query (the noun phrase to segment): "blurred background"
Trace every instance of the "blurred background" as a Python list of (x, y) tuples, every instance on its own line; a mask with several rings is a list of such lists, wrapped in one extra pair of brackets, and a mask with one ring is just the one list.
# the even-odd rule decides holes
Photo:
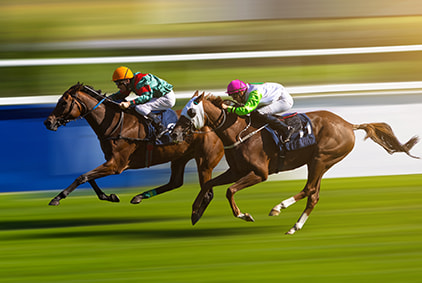
[[(57, 187), (48, 182), (56, 178), (62, 184), (72, 180), (79, 174), (100, 164), (103, 159), (95, 136), (84, 121), (77, 121), (55, 133), (47, 132), (42, 123), (54, 105), (24, 103), (28, 96), (59, 96), (76, 82), (82, 82), (109, 94), (117, 90), (111, 80), (113, 69), (124, 64), (133, 70), (156, 74), (175, 86), (175, 92), (222, 90), (232, 78), (247, 81), (277, 81), (288, 87), (341, 84), (420, 81), (422, 51), (405, 52), (319, 56), (308, 56), (190, 61), (53, 65), (31, 66), (10, 66), (5, 63), (18, 59), (82, 58), (254, 51), (320, 49), (409, 45), (421, 45), (422, 31), (422, 7), (417, 0), (399, 1), (365, 0), (347, 1), (321, 0), (224, 0), (206, 1), (200, 0), (112, 1), (108, 0), (94, 1), (71, 0), (67, 1), (1, 0), (0, 6), (0, 97), (12, 98), (0, 106), (0, 129), (8, 135), (2, 147), (13, 149), (6, 153), (0, 173), (1, 187), (7, 190), (10, 186), (20, 190), (28, 189), (28, 183), (18, 185), (9, 177), (15, 175), (20, 180), (25, 170), (40, 180), (39, 188)], [(63, 145), (80, 145), (82, 152), (62, 151)], [(187, 100), (179, 99), (175, 108), (181, 108)], [(41, 162), (35, 171), (31, 156), (39, 157), (33, 162)], [(22, 98), (17, 107), (12, 101)], [(48, 168), (41, 173), (38, 168)]]
[[(295, 98), (294, 111), (330, 110), (353, 123), (388, 122), (402, 143), (414, 135), (422, 136), (422, 51), (362, 54), (161, 62), (115, 63), (15, 66), (12, 60), (43, 59), (99, 58), (254, 51), (323, 49), (409, 45), (422, 47), (422, 0), (215, 0), (211, 1), (197, 0), (0, 0), (0, 193), (0, 282), (243, 282), (273, 282), (283, 280), (298, 282), (421, 282), (421, 208), (422, 160), (413, 159), (404, 154), (389, 155), (373, 141), (364, 141), (365, 132), (357, 131), (355, 149), (324, 176), (320, 202), (303, 229), (292, 238), (282, 236), (297, 220), (305, 205), (305, 200), (286, 210), (276, 219), (267, 216), (272, 206), (300, 191), (305, 183), (306, 169), (272, 175), (270, 179), (287, 180), (282, 182), (265, 182), (236, 195), (237, 203), (258, 221), (245, 224), (231, 216), (223, 187), (215, 189), (215, 198), (200, 222), (193, 227), (190, 222), (191, 206), (199, 190), (195, 162), (189, 163), (185, 176), (185, 185), (179, 190), (143, 202), (137, 206), (129, 204), (133, 195), (166, 183), (169, 178), (169, 164), (131, 171), (97, 180), (106, 193), (118, 193), (122, 201), (119, 205), (97, 201), (92, 190), (77, 190), (59, 207), (48, 207), (48, 201), (80, 175), (105, 162), (97, 138), (85, 120), (77, 120), (53, 133), (42, 125), (60, 95), (77, 82), (88, 84), (109, 94), (117, 90), (110, 77), (117, 66), (126, 65), (133, 70), (153, 73), (174, 85), (176, 95), (200, 91), (222, 91), (233, 78), (251, 82), (274, 81), (284, 84)], [(422, 156), (422, 142), (411, 151), (415, 155)], [(213, 174), (219, 174), (226, 168), (223, 160)], [(175, 108), (180, 109), (187, 100), (179, 97)], [(16, 194), (8, 191), (55, 190)], [(381, 177), (334, 179), (334, 177), (377, 176)], [(396, 91), (389, 83), (400, 86)], [(344, 83), (350, 87), (344, 92)]]
[[(392, 1), (373, 0), (369, 1), (297, 0), (224, 0), (206, 1), (200, 0), (112, 1), (108, 0), (96, 1), (71, 0), (67, 1), (47, 0), (41, 1), (18, 0), (14, 1), (0, 1), (0, 59), (59, 58), (156, 55), (240, 51), (319, 49), (420, 44), (422, 36), (422, 7), (418, 0)], [(364, 82), (410, 81), (419, 80), (422, 69), (420, 62), (422, 52), (405, 52), (358, 55), (322, 56), (257, 59), (135, 63), (127, 64), (135, 70), (155, 73), (173, 83), (176, 91), (202, 89), (223, 89), (234, 76), (249, 81), (279, 81), (288, 86)], [(70, 86), (79, 81), (84, 82), (106, 92), (116, 91), (110, 80), (113, 71), (119, 64), (89, 64), (88, 65), (0, 67), (0, 96), (5, 97), (61, 94)]]

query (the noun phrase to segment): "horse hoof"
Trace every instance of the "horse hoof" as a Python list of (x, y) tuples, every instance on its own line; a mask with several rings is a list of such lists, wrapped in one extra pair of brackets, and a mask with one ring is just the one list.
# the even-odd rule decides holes
[(243, 213), (237, 216), (237, 217), (248, 222), (255, 222), (255, 221), (252, 216), (248, 213), (243, 214)]
[(113, 202), (120, 202), (120, 200), (118, 196), (114, 194), (110, 194), (110, 201)]
[(111, 199), (107, 196), (108, 195), (102, 194), (97, 197), (101, 200), (106, 200), (107, 201)]
[(49, 205), (52, 206), (58, 206), (60, 203), (60, 201), (56, 199), (54, 199), (50, 201)]
[(143, 199), (142, 195), (136, 195), (138, 196), (133, 197), (131, 201), (131, 204), (139, 204)]
[(291, 228), (288, 232), (284, 233), (287, 235), (293, 235), (297, 230), (295, 228)]
[(269, 214), (269, 216), (278, 216), (280, 213), (281, 212), (275, 209), (272, 209)]
[(198, 222), (201, 217), (201, 215), (195, 212), (192, 212), (191, 218), (191, 222), (193, 226), (194, 225)]
[(255, 222), (254, 218), (248, 213), (245, 213), (245, 220), (248, 222)]

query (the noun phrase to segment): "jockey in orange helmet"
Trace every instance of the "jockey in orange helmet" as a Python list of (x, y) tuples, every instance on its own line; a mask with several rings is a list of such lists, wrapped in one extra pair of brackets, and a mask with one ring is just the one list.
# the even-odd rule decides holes
[[(165, 81), (151, 74), (144, 74), (139, 72), (134, 74), (129, 68), (122, 66), (114, 71), (112, 78), (119, 90), (109, 97), (116, 101), (120, 101), (120, 106), (123, 110), (133, 106), (137, 112), (149, 118), (158, 131), (158, 138), (162, 135), (165, 129), (161, 122), (160, 118), (151, 111), (158, 110), (165, 110), (174, 106), (176, 100), (172, 85)], [(125, 98), (132, 92), (139, 96), (131, 101), (126, 101)]]

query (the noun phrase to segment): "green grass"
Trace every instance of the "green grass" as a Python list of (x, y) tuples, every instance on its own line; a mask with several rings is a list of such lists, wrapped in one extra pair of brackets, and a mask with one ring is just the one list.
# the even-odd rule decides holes
[(241, 210), (252, 214), (257, 222), (247, 223), (233, 217), (225, 196), (225, 187), (215, 187), (215, 198), (201, 220), (193, 227), (190, 223), (191, 205), (197, 193), (197, 185), (189, 184), (178, 190), (146, 200), (138, 205), (129, 205), (130, 197), (148, 188), (126, 189), (107, 189), (108, 193), (117, 192), (122, 200), (120, 204), (100, 202), (90, 190), (77, 190), (57, 207), (50, 207), (46, 204), (57, 192), (40, 192), (24, 194), (0, 194), (0, 250), (1, 282), (269, 282), (274, 281), (315, 282), (419, 282), (422, 275), (422, 203), (422, 175), (332, 179), (323, 179), (320, 202), (302, 230), (291, 236), (283, 235), (296, 221), (304, 208), (305, 200), (283, 210), (279, 217), (266, 216), (274, 205), (296, 193), (303, 187), (305, 181), (266, 182), (238, 193), (235, 197)]

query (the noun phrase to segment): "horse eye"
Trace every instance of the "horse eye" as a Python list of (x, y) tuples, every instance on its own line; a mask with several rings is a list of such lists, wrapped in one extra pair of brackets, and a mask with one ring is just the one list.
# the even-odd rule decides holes
[(63, 101), (60, 101), (57, 105), (57, 109), (60, 110), (64, 111), (66, 108), (67, 104), (66, 102), (62, 100)]
[(191, 108), (189, 109), (188, 109), (187, 113), (190, 118), (196, 117), (195, 116), (196, 114), (196, 110), (192, 108)]

